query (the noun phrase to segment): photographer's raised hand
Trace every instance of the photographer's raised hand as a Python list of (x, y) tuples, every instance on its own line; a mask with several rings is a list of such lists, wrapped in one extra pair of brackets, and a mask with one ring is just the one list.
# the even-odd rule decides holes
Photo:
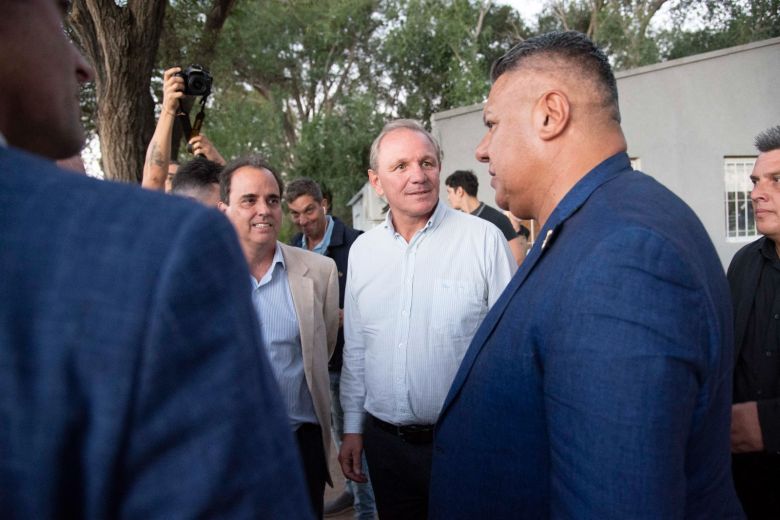
[(190, 139), (188, 143), (194, 155), (201, 155), (210, 160), (218, 164), (223, 165), (227, 163), (213, 144), (203, 133)]

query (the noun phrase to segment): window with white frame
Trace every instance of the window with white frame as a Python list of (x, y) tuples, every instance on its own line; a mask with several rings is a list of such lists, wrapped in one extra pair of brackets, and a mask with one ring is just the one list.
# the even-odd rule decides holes
[(750, 196), (752, 184), (749, 178), (756, 160), (756, 157), (724, 157), (725, 199), (726, 237), (727, 241), (748, 241), (757, 237), (757, 233)]

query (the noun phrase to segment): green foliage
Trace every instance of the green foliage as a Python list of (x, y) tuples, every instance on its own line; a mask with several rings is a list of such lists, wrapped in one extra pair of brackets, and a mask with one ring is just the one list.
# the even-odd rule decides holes
[(575, 30), (588, 34), (607, 54), (616, 70), (630, 68), (660, 62), (661, 55), (656, 39), (655, 33), (650, 26), (650, 22), (667, 0), (574, 0), (566, 2), (562, 1), (549, 2), (538, 18), (540, 33), (556, 30)]
[[(513, 8), (483, 0), (236, 0), (216, 41), (206, 22), (218, 0), (169, 0), (158, 55), (159, 70), (152, 86), (160, 100), (162, 70), (173, 65), (203, 64), (216, 78), (203, 130), (227, 159), (249, 153), (262, 153), (288, 178), (310, 176), (334, 192), (334, 213), (348, 218), (347, 201), (365, 180), (369, 145), (387, 119), (410, 116), (428, 125), (434, 112), (483, 101), (489, 90), (489, 70), (492, 62), (519, 40), (545, 31), (573, 29), (587, 33), (606, 50), (617, 70), (780, 35), (780, 0), (549, 0), (536, 20), (533, 33)], [(650, 23), (664, 3), (672, 6), (673, 27), (658, 34)], [(94, 91), (83, 94), (85, 106), (94, 106)], [(689, 30), (691, 17), (698, 17), (695, 30)]]
[(344, 106), (328, 114), (319, 115), (302, 129), (300, 140), (295, 150), (295, 162), (290, 172), (290, 178), (309, 177), (319, 182), (325, 191), (330, 190), (333, 196), (333, 213), (343, 219), (351, 220), (351, 213), (345, 204), (367, 179), (368, 158), (370, 144), (379, 132), (384, 122), (382, 115), (376, 111), (374, 101), (368, 94), (346, 100)]
[[(780, 0), (686, 0), (678, 3), (673, 11), (675, 27), (661, 34), (659, 40), (667, 49), (666, 58), (673, 59), (780, 36)], [(692, 19), (700, 26), (694, 30), (681, 30), (680, 27)]]
[(333, 192), (334, 214), (349, 218), (345, 204), (366, 179), (369, 146), (385, 121), (394, 117), (412, 117), (428, 123), (432, 112), (484, 100), (489, 89), (488, 73), (491, 62), (527, 32), (521, 18), (508, 6), (494, 6), (487, 10), (475, 0), (406, 0), (399, 2), (379, 0), (238, 0), (222, 31), (212, 62), (206, 63), (192, 52), (201, 46), (203, 23), (211, 2), (203, 0), (173, 1), (166, 21), (160, 57), (160, 71), (172, 64), (204, 63), (214, 75), (214, 91), (203, 130), (227, 158), (248, 153), (263, 153), (288, 179), (304, 175), (315, 179)]
[(489, 69), (492, 62), (518, 40), (529, 35), (528, 31), (516, 11), (506, 6), (492, 7), (486, 14), (481, 27), (479, 23), (481, 5), (471, 0), (402, 0), (398, 2), (390, 2), (385, 13), (387, 20), (387, 33), (380, 48), (379, 61), (384, 65), (382, 70), (386, 86), (386, 100), (398, 116), (416, 118), (427, 123), (434, 112), (481, 101), (486, 97), (489, 90)]

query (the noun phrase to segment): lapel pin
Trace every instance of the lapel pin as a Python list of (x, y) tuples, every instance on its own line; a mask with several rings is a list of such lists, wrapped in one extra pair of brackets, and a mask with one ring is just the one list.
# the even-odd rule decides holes
[(547, 231), (547, 232), (541, 247), (542, 251), (546, 248), (551, 237), (553, 233), (553, 229), (551, 229)]

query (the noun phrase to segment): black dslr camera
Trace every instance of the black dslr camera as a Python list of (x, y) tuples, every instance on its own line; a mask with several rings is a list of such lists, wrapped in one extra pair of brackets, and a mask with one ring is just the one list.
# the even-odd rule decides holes
[(196, 64), (192, 64), (181, 72), (176, 73), (176, 76), (183, 78), (185, 85), (184, 94), (192, 96), (208, 96), (211, 92), (212, 81), (213, 79), (208, 70), (201, 66)]

